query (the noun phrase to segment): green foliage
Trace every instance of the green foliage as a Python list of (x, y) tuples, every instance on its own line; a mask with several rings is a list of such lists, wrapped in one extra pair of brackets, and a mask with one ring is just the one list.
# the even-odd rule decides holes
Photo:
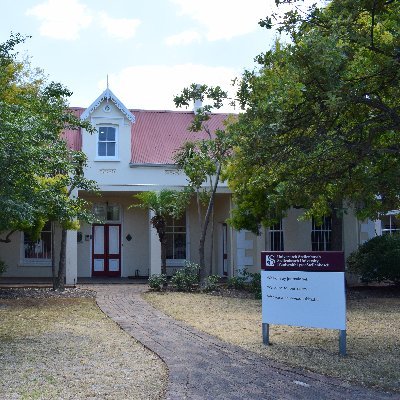
[(0, 260), (0, 275), (2, 275), (5, 271), (6, 273), (7, 267), (7, 265), (3, 262), (5, 261)]
[(152, 191), (144, 192), (134, 195), (136, 202), (128, 208), (136, 207), (153, 211), (154, 215), (151, 219), (152, 226), (156, 229), (161, 245), (161, 253), (162, 273), (166, 275), (166, 253), (167, 249), (166, 234), (166, 225), (168, 217), (177, 219), (183, 215), (190, 201), (192, 194), (191, 188), (184, 188), (184, 191), (179, 191), (164, 189), (158, 192)]
[(205, 281), (204, 291), (209, 292), (218, 290), (218, 284), (220, 280), (220, 276), (216, 275), (209, 275)]
[(8, 232), (6, 239), (0, 239), (5, 242), (9, 241), (10, 232), (17, 230), (29, 231), (33, 236), (44, 222), (50, 220), (59, 221), (61, 225), (71, 227), (71, 222), (76, 218), (86, 220), (90, 220), (86, 202), (69, 196), (74, 188), (92, 192), (95, 188), (95, 183), (84, 178), (83, 171), (86, 159), (83, 153), (70, 150), (60, 135), (64, 128), (73, 129), (86, 128), (89, 132), (93, 130), (87, 122), (82, 122), (68, 110), (67, 99), (72, 93), (59, 83), (47, 83), (43, 71), (31, 69), (29, 63), (18, 60), (14, 48), (26, 39), (17, 34), (12, 36), (4, 43), (0, 45), (0, 168), (3, 172), (0, 177), (0, 232)]
[(233, 276), (228, 279), (228, 283), (227, 284), (228, 288), (234, 289), (237, 290), (242, 290), (245, 288), (246, 284), (246, 278), (242, 276)]
[[(277, 41), (274, 47), (256, 58), (260, 68), (243, 74), (238, 96), (239, 101), (244, 110), (237, 123), (228, 128), (234, 139), (234, 152), (226, 173), (230, 187), (234, 193), (235, 207), (231, 221), (235, 227), (257, 231), (261, 225), (270, 226), (291, 207), (305, 208), (305, 218), (327, 216), (333, 207), (337, 213), (344, 213), (351, 202), (360, 218), (375, 218), (382, 212), (400, 208), (400, 102), (399, 40), (400, 36), (400, 1), (332, 0), (324, 9), (312, 8), (306, 15), (293, 10), (277, 21), (280, 30), (291, 39), (285, 44)], [(270, 28), (273, 19), (266, 19), (262, 25)]]
[(261, 299), (261, 273), (252, 273), (248, 272), (247, 268), (243, 268), (243, 270), (241, 270), (239, 275), (232, 277), (228, 279), (228, 288), (239, 290), (245, 290), (254, 293), (256, 299)]
[(17, 230), (25, 231), (35, 238), (46, 221), (58, 221), (62, 228), (58, 274), (57, 275), (53, 257), (53, 287), (63, 289), (65, 273), (66, 247), (66, 230), (79, 228), (78, 219), (90, 222), (94, 219), (86, 202), (73, 196), (74, 191), (81, 190), (88, 192), (97, 190), (95, 182), (86, 179), (83, 174), (86, 161), (84, 153), (69, 149), (65, 141), (61, 136), (63, 129), (74, 129), (84, 128), (89, 132), (94, 132), (89, 123), (82, 121), (68, 110), (68, 99), (72, 93), (59, 83), (52, 82), (48, 83), (42, 71), (32, 69), (27, 61), (18, 61), (15, 47), (26, 39), (18, 35), (13, 35), (4, 43), (0, 44), (0, 169), (2, 173), (0, 177), (0, 233), (5, 233), (5, 238), (0, 238), (1, 242), (9, 242), (12, 233)]
[(255, 298), (260, 299), (261, 299), (261, 273), (257, 272), (258, 273), (247, 273), (248, 279), (249, 277), (248, 284), (248, 290), (253, 293), (255, 294)]
[(200, 268), (198, 264), (187, 261), (185, 263), (185, 267), (176, 271), (174, 275), (172, 276), (171, 281), (172, 285), (179, 291), (183, 291), (185, 292), (192, 291), (195, 287), (195, 286), (199, 284), (199, 268)]
[(138, 194), (134, 195), (134, 197), (138, 202), (131, 205), (130, 207), (136, 207), (144, 209), (150, 209), (157, 216), (166, 218), (170, 217), (175, 218), (181, 217), (184, 213), (192, 195), (191, 190), (185, 187), (183, 191), (179, 191), (164, 189), (158, 192), (154, 191), (142, 192)]
[(393, 235), (387, 235), (377, 236), (362, 244), (357, 251), (353, 252), (347, 259), (348, 270), (359, 275), (363, 282), (375, 282), (390, 281), (400, 285), (400, 233)]
[[(190, 103), (198, 100), (212, 102), (196, 109), (193, 120), (188, 130), (192, 132), (203, 132), (207, 134), (207, 139), (186, 142), (176, 153), (174, 159), (179, 168), (186, 174), (190, 187), (196, 192), (199, 221), (199, 225), (201, 232), (199, 243), (200, 281), (204, 282), (207, 275), (205, 263), (205, 250), (204, 245), (208, 227), (213, 210), (215, 195), (220, 179), (221, 173), (231, 149), (231, 143), (229, 135), (223, 130), (218, 129), (212, 132), (208, 124), (213, 109), (220, 109), (227, 98), (227, 94), (219, 87), (210, 87), (206, 85), (191, 84), (189, 88), (184, 88), (179, 96), (175, 96), (174, 101), (177, 107), (188, 107)], [(202, 205), (206, 205), (207, 209), (203, 218), (202, 211)]]
[(164, 285), (168, 284), (167, 283), (167, 276), (164, 274), (154, 274), (149, 277), (148, 282), (150, 288), (156, 290), (154, 291), (159, 291), (163, 289)]

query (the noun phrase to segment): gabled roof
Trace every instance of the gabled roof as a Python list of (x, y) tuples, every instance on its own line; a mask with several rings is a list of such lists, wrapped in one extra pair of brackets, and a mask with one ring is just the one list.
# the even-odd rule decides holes
[[(208, 135), (205, 131), (194, 133), (188, 131), (189, 126), (193, 120), (195, 112), (138, 110), (134, 110), (127, 110), (131, 116), (135, 115), (135, 122), (131, 126), (131, 164), (135, 165), (157, 165), (174, 164), (173, 158), (176, 151), (187, 141), (207, 139)], [(81, 150), (82, 146), (82, 137), (81, 130), (65, 130), (62, 135), (68, 143), (69, 147), (75, 150)], [(216, 129), (224, 129), (223, 123), (229, 114), (212, 114), (210, 120), (206, 122), (211, 133), (215, 132)], [(75, 115), (84, 119), (84, 116), (90, 108), (86, 109), (75, 107), (70, 109)]]
[(81, 116), (81, 120), (87, 119), (93, 111), (97, 109), (104, 100), (111, 100), (116, 106), (126, 117), (131, 123), (135, 123), (135, 117), (123, 104), (114, 94), (108, 87), (89, 107), (85, 110)]
[[(189, 126), (193, 120), (194, 112), (159, 111), (137, 110), (130, 110), (136, 115), (136, 121), (131, 128), (131, 164), (173, 164), (174, 153), (187, 141), (191, 141), (208, 138), (208, 134), (204, 131), (195, 133), (187, 131)], [(213, 114), (207, 123), (209, 130), (213, 133), (217, 129), (224, 129), (223, 121), (227, 118), (228, 114)]]

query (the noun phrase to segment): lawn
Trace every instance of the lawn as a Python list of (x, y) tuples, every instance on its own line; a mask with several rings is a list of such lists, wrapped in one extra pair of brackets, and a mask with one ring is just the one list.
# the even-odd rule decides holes
[(225, 297), (205, 294), (169, 292), (164, 293), (148, 292), (144, 296), (147, 301), (174, 318), (185, 322), (200, 330), (216, 336), (221, 339), (270, 358), (294, 366), (340, 378), (360, 384), (400, 392), (400, 299), (398, 294), (388, 296), (382, 292), (372, 294), (363, 290), (362, 292), (352, 292), (347, 302), (347, 357), (341, 357), (338, 353), (338, 331), (274, 325), (270, 327), (271, 346), (262, 345), (261, 324), (261, 300)]
[(123, 331), (102, 313), (96, 305), (94, 299), (86, 298), (21, 298), (17, 299), (0, 299), (0, 391), (2, 399), (160, 399), (164, 393), (167, 377), (167, 371), (162, 361)]

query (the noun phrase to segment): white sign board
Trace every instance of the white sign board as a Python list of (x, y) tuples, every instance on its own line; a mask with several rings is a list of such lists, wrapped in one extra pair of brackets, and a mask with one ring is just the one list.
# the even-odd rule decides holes
[(262, 297), (262, 322), (268, 324), (282, 324), (286, 325), (346, 330), (346, 315), (345, 286), (344, 272), (273, 271), (261, 271)]

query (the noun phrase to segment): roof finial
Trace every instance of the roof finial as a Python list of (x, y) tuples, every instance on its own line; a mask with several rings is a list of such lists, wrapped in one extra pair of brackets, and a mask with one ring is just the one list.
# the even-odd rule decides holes
[(109, 84), (108, 73), (107, 76), (107, 89), (109, 89)]

